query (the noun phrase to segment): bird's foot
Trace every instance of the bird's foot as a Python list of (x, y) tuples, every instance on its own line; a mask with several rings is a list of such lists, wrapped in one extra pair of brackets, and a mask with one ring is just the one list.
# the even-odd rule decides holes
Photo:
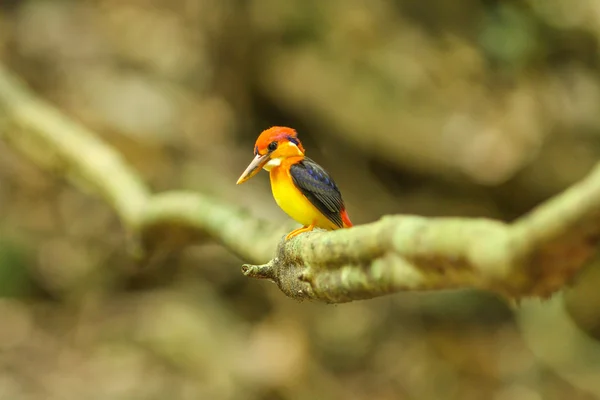
[(286, 241), (302, 233), (314, 230), (315, 224), (312, 224), (308, 226), (304, 226), (301, 228), (297, 228), (299, 229), (294, 230), (287, 235), (285, 239)]

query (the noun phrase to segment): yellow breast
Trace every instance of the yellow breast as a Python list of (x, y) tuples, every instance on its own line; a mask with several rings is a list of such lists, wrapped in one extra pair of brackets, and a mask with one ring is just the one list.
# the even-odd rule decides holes
[(305, 226), (313, 224), (318, 227), (329, 230), (338, 228), (330, 220), (321, 213), (318, 210), (302, 193), (295, 185), (289, 173), (289, 169), (282, 166), (280, 167), (275, 167), (270, 170), (270, 178), (273, 195), (276, 202), (283, 211), (296, 221)]

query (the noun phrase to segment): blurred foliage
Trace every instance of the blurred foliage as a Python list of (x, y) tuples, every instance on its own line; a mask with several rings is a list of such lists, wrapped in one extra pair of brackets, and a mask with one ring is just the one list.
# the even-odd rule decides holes
[(27, 251), (12, 243), (4, 243), (0, 242), (0, 298), (9, 297), (26, 297), (31, 294), (30, 292), (33, 286), (29, 272), (27, 267), (31, 261), (27, 259)]
[[(234, 1), (186, 0), (24, 0), (0, 2), (0, 60), (22, 76), (40, 94), (73, 118), (86, 124), (119, 150), (156, 190), (189, 188), (250, 208), (255, 215), (282, 221), (287, 218), (273, 203), (266, 173), (240, 188), (233, 184), (252, 156), (252, 143), (260, 131), (272, 124), (296, 127), (310, 155), (329, 170), (341, 188), (354, 223), (365, 223), (391, 213), (480, 216), (512, 219), (581, 178), (600, 157), (600, 84), (599, 73), (600, 5), (595, 0), (463, 1), (355, 0)], [(508, 306), (494, 297), (472, 292), (409, 294), (337, 306), (297, 303), (284, 297), (273, 285), (245, 279), (239, 271), (241, 262), (218, 245), (202, 243), (141, 269), (128, 252), (126, 236), (110, 208), (55, 177), (40, 171), (0, 142), (0, 316), (0, 398), (15, 399), (428, 399), (589, 399), (594, 398), (537, 358), (526, 344)], [(587, 315), (583, 328), (599, 326), (582, 310), (596, 291), (588, 289), (568, 303), (574, 315)], [(561, 342), (548, 325), (540, 333)]]

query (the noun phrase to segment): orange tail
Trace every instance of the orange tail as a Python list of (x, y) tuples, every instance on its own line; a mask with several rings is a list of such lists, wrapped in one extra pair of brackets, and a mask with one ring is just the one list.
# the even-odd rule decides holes
[(350, 221), (349, 216), (346, 210), (344, 209), (343, 209), (340, 214), (342, 218), (343, 226), (345, 228), (349, 228), (353, 226), (352, 222)]

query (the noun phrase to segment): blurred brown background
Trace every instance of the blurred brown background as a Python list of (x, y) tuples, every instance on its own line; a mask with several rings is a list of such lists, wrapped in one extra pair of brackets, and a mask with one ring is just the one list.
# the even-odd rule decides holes
[[(274, 124), (296, 127), (310, 156), (330, 171), (341, 188), (354, 223), (367, 223), (389, 213), (482, 216), (510, 221), (584, 176), (600, 157), (600, 4), (595, 0), (463, 1), (359, 0), (88, 0), (1, 0), (0, 5), (0, 59), (49, 102), (111, 143), (155, 190), (192, 189), (247, 208), (258, 217), (287, 221), (273, 200), (265, 172), (241, 187), (234, 183), (252, 157), (252, 144), (260, 131)], [(493, 399), (498, 400), (591, 399), (596, 397), (535, 355), (507, 303), (480, 292), (405, 294), (335, 306), (296, 302), (285, 297), (273, 284), (247, 279), (240, 274), (241, 261), (216, 244), (202, 243), (172, 255), (158, 265), (139, 272), (115, 213), (101, 201), (70, 186), (63, 178), (40, 170), (0, 141), (0, 399)], [(600, 325), (595, 309), (585, 314), (590, 337)], [(596, 292), (593, 287), (575, 302), (588, 311)], [(539, 335), (552, 337), (553, 320)], [(565, 344), (565, 337), (556, 336), (556, 348)]]

